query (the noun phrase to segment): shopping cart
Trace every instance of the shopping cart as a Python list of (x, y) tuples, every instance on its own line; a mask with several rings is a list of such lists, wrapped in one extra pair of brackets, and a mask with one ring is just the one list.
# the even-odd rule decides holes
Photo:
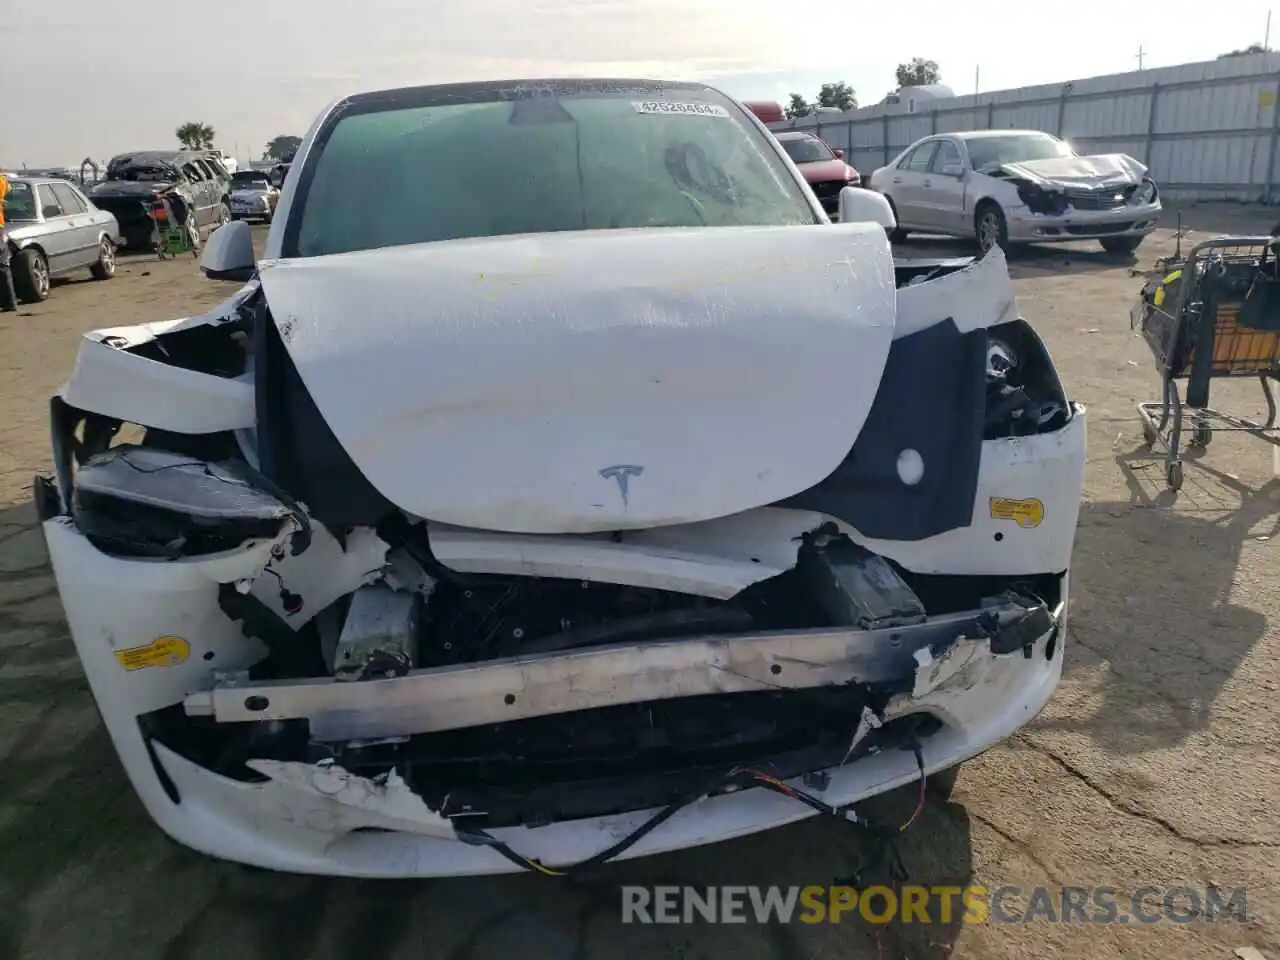
[(159, 259), (174, 258), (189, 252), (194, 257), (199, 258), (199, 249), (193, 241), (190, 230), (185, 223), (178, 223), (173, 207), (164, 198), (157, 198), (152, 205), (152, 216), (156, 223), (158, 232), (157, 254)]
[[(1178, 255), (1156, 265), (1130, 315), (1131, 327), (1140, 327), (1162, 377), (1162, 400), (1138, 404), (1145, 442), (1166, 449), (1166, 480), (1170, 490), (1179, 490), (1183, 481), (1181, 454), (1185, 416), (1190, 419), (1192, 447), (1208, 447), (1215, 432), (1229, 430), (1247, 433), (1272, 445), (1275, 468), (1280, 472), (1280, 429), (1276, 427), (1277, 409), (1271, 381), (1280, 382), (1280, 270), (1277, 266), (1276, 237), (1225, 237), (1198, 243), (1184, 260)], [(1209, 407), (1209, 385), (1214, 378), (1258, 377), (1268, 412), (1265, 422), (1259, 423)], [(1179, 393), (1178, 379), (1187, 380), (1185, 400)]]

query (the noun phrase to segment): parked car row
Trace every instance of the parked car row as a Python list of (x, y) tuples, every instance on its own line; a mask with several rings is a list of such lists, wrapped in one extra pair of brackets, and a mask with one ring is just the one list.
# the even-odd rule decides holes
[[(865, 179), (846, 160), (844, 153), (812, 133), (798, 130), (775, 130), (774, 137), (791, 158), (829, 215), (837, 213), (840, 191), (846, 186), (865, 186), (885, 196), (897, 220), (892, 239), (902, 241), (912, 232), (974, 239), (984, 253), (997, 244), (1006, 250), (1028, 243), (1097, 240), (1106, 252), (1130, 256), (1156, 227), (1163, 211), (1158, 187), (1146, 165), (1126, 154), (1079, 155), (1066, 140), (1036, 130), (993, 130), (952, 132), (922, 137)], [(749, 101), (743, 105), (763, 123), (777, 126), (785, 117), (779, 103)]]
[[(87, 160), (78, 175), (66, 168), (12, 174), (5, 210), (16, 291), (23, 302), (39, 302), (48, 297), (53, 279), (87, 268), (96, 279), (105, 280), (114, 275), (116, 249), (150, 250), (160, 240), (155, 214), (157, 200), (168, 191), (176, 191), (190, 205), (198, 228), (211, 229), (230, 221), (233, 179), (217, 151), (139, 151), (115, 156), (104, 167)], [(270, 221), (280, 192), (266, 183), (266, 175), (250, 171), (239, 193), (240, 216)], [(94, 180), (88, 180), (87, 169), (92, 168)]]

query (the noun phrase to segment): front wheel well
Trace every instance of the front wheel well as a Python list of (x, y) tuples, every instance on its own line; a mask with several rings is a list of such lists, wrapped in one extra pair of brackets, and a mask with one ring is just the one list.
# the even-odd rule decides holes
[(983, 211), (990, 208), (994, 208), (1003, 215), (1003, 209), (998, 201), (988, 196), (980, 199), (974, 206), (974, 219), (975, 223)]
[(15, 258), (22, 253), (29, 250), (35, 250), (48, 261), (48, 256), (39, 243), (35, 241), (31, 241), (20, 247), (10, 241), (10, 246), (12, 257)]

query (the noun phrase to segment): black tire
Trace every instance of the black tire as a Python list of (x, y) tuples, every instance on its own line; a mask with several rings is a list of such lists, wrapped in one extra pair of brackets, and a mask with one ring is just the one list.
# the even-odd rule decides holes
[(1176, 461), (1167, 466), (1167, 485), (1169, 490), (1176, 492), (1183, 486), (1183, 466), (1181, 461)]
[(975, 210), (974, 223), (975, 236), (982, 254), (988, 253), (992, 247), (998, 245), (1008, 254), (1009, 246), (1007, 221), (1000, 206), (992, 200), (983, 200)]
[(15, 289), (20, 299), (27, 303), (37, 303), (48, 299), (50, 287), (49, 269), (47, 260), (42, 252), (33, 248), (28, 248), (19, 252), (12, 260), (12, 270)]
[[(889, 241), (892, 243), (903, 243), (909, 236), (909, 231), (899, 228), (887, 231)], [(885, 198), (894, 214), (895, 223), (898, 221), (898, 212), (892, 199), (886, 194), (884, 194)]]
[(1132, 256), (1145, 238), (1140, 236), (1136, 237), (1129, 236), (1127, 237), (1113, 237), (1103, 238), (1099, 241), (1104, 251), (1112, 255), (1127, 256)]
[(114, 247), (110, 239), (104, 237), (100, 240), (98, 261), (90, 267), (90, 272), (93, 279), (97, 281), (105, 281), (114, 276), (116, 268), (115, 262)]
[(1200, 448), (1207, 448), (1211, 443), (1213, 434), (1211, 428), (1201, 425), (1195, 427), (1189, 446)]

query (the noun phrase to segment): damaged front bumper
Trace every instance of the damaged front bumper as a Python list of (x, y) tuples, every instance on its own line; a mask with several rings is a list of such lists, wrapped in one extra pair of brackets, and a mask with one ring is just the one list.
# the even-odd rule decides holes
[(1007, 220), (1008, 235), (1011, 242), (1043, 242), (1130, 237), (1144, 237), (1156, 229), (1162, 212), (1162, 206), (1158, 200), (1149, 204), (1130, 204), (1106, 210), (1079, 210), (1071, 208), (1059, 215), (1033, 212), (1025, 206), (1014, 207), (1008, 211)]
[[(480, 805), (511, 791), (508, 783), (487, 793), (476, 779), (453, 796), (437, 765), (427, 774), (403, 763), (377, 773), (358, 770), (345, 753), (316, 753), (316, 744), (350, 739), (425, 742), (460, 728), (515, 727), (552, 715), (716, 696), (798, 698), (816, 690), (847, 699), (849, 727), (858, 731), (833, 754), (779, 757), (774, 769), (831, 805), (848, 804), (907, 783), (919, 776), (913, 753), (902, 749), (858, 750), (873, 728), (908, 722), (916, 730), (926, 772), (944, 770), (1001, 742), (1038, 713), (1057, 685), (1062, 662), (1066, 577), (1049, 605), (1009, 594), (993, 598), (978, 609), (931, 617), (922, 623), (877, 630), (813, 630), (624, 645), (418, 670), (386, 680), (299, 679), (265, 682), (244, 679), (262, 651), (222, 614), (212, 587), (259, 561), (248, 556), (172, 562), (126, 561), (101, 553), (64, 516), (43, 523), (75, 643), (111, 737), (140, 798), (156, 822), (178, 842), (213, 856), (284, 871), (366, 877), (424, 877), (500, 873), (519, 869), (495, 851), (463, 841), (458, 832), (489, 812)], [(802, 804), (759, 788), (703, 796), (623, 853), (628, 858), (722, 840), (794, 822), (814, 813)], [(627, 805), (644, 794), (637, 788), (611, 813), (487, 828), (499, 841), (549, 865), (579, 862), (603, 851), (648, 819), (663, 802)], [(301, 722), (311, 727), (298, 751), (250, 757), (245, 777), (216, 772), (218, 758), (187, 748), (167, 731), (191, 723), (285, 738)]]

